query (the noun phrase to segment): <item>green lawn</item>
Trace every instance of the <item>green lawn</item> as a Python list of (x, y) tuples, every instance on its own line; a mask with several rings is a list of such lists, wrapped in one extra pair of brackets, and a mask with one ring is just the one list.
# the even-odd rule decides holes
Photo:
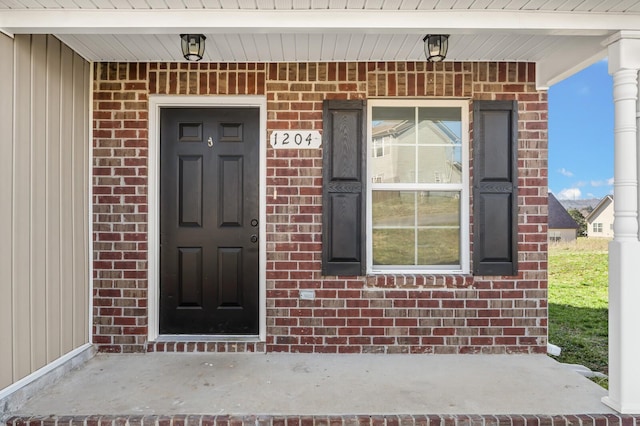
[[(549, 248), (549, 342), (562, 347), (561, 357), (553, 357), (561, 362), (585, 365), (594, 371), (608, 374), (608, 257), (607, 250), (608, 240), (579, 238), (576, 243), (564, 244), (551, 244)], [(606, 381), (602, 385), (606, 387)]]

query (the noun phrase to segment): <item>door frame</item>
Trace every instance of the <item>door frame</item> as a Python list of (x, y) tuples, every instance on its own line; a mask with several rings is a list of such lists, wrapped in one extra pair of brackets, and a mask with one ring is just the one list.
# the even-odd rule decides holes
[[(255, 336), (238, 336), (237, 340), (253, 340), (266, 341), (266, 161), (267, 141), (266, 137), (267, 103), (265, 96), (240, 95), (199, 95), (195, 96), (167, 95), (150, 95), (149, 100), (149, 137), (148, 160), (148, 276), (147, 302), (148, 306), (148, 341), (153, 342), (164, 337), (159, 335), (160, 259), (160, 151), (160, 109), (170, 107), (199, 107), (260, 108), (259, 127), (259, 220), (261, 225), (259, 229), (259, 334)], [(168, 340), (210, 340), (223, 339), (228, 341), (235, 336), (221, 335), (171, 335)]]

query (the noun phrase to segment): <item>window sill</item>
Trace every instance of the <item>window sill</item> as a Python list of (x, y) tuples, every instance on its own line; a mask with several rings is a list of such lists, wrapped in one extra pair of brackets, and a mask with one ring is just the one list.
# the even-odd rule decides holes
[(470, 273), (461, 269), (433, 269), (429, 270), (421, 269), (371, 269), (367, 271), (367, 275), (467, 275)]

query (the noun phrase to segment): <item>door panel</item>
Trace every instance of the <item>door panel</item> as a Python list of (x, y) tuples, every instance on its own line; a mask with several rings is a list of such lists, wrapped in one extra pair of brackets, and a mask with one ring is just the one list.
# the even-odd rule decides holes
[(179, 156), (179, 212), (180, 216), (179, 221), (180, 226), (191, 226), (202, 227), (202, 216), (203, 194), (202, 190), (203, 172), (202, 157), (188, 156)]
[(242, 194), (243, 188), (243, 161), (242, 157), (227, 157), (219, 158), (220, 179), (218, 180), (220, 199), (218, 203), (220, 207), (220, 226), (232, 226), (241, 227), (243, 214), (243, 198)]
[(160, 143), (161, 147), (160, 218), (161, 235), (160, 272), (160, 334), (259, 334), (259, 283), (258, 220), (259, 210), (259, 110), (254, 108), (166, 108), (161, 110)]
[(179, 307), (185, 307), (189, 306), (194, 307), (202, 307), (202, 288), (203, 284), (202, 263), (202, 247), (182, 247), (178, 248), (180, 279), (179, 286), (180, 292)]
[(219, 265), (222, 265), (219, 269), (219, 280), (222, 284), (219, 288), (219, 307), (240, 307), (242, 299), (242, 248), (219, 248), (218, 257)]

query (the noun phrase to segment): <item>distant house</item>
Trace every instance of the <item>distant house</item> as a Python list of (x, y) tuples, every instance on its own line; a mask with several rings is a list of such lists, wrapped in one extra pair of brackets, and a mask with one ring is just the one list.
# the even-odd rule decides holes
[(577, 233), (579, 226), (567, 211), (556, 198), (552, 193), (548, 193), (548, 239), (550, 243), (555, 242), (568, 242), (575, 241), (577, 237)]
[(613, 195), (607, 195), (602, 199), (590, 214), (586, 217), (587, 225), (587, 233), (588, 237), (607, 238), (613, 238), (614, 206)]

